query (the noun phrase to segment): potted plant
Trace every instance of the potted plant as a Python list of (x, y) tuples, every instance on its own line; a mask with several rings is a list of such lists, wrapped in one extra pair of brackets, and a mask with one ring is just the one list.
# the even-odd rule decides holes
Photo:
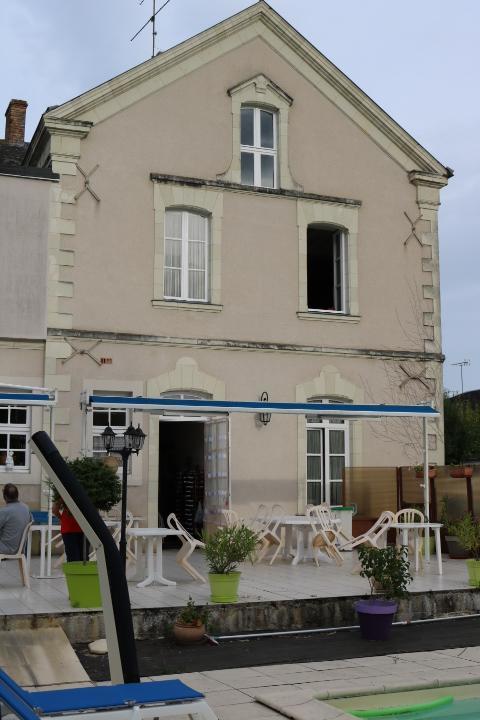
[(355, 605), (359, 620), (362, 637), (369, 640), (387, 640), (390, 634), (393, 618), (398, 608), (397, 600), (408, 595), (407, 587), (412, 579), (409, 570), (408, 551), (406, 547), (386, 546), (385, 548), (369, 547), (360, 547), (358, 553), (361, 566), (360, 576), (365, 578), (369, 581), (371, 593), (369, 599), (357, 601)]
[(205, 556), (209, 569), (209, 579), (211, 594), (211, 601), (218, 603), (230, 603), (238, 601), (238, 588), (241, 574), (237, 569), (239, 564), (248, 559), (252, 560), (258, 543), (258, 538), (255, 532), (243, 524), (230, 527), (220, 527), (214, 533), (204, 536), (205, 548)]
[(444, 537), (450, 559), (466, 559), (469, 557), (469, 553), (461, 543), (456, 533), (456, 526), (459, 518), (452, 517), (452, 501), (448, 496), (444, 496), (441, 501), (440, 520), (445, 531)]
[(196, 644), (203, 640), (206, 633), (205, 625), (207, 620), (208, 612), (207, 608), (198, 608), (190, 595), (187, 604), (180, 612), (175, 621), (173, 628), (173, 635), (177, 643), (183, 645)]
[(452, 528), (460, 544), (472, 557), (466, 560), (469, 580), (469, 584), (474, 587), (480, 587), (480, 522), (470, 514), (468, 514), (453, 524)]
[[(98, 510), (107, 512), (121, 500), (121, 483), (114, 469), (97, 459), (89, 457), (82, 457), (67, 463), (73, 473), (88, 495), (93, 504)], [(100, 607), (102, 603), (96, 561), (88, 561), (85, 551), (83, 561), (67, 562), (61, 565), (66, 578), (70, 601), (72, 607)], [(61, 500), (58, 491), (54, 488), (53, 498), (55, 502)]]
[[(417, 479), (424, 479), (424, 467), (422, 463), (418, 465), (414, 466), (415, 475)], [(437, 469), (435, 465), (429, 465), (428, 476), (430, 480), (436, 479), (437, 473)]]
[(467, 463), (467, 464), (456, 465), (450, 466), (450, 476), (457, 479), (462, 478), (471, 478), (473, 475), (473, 466)]

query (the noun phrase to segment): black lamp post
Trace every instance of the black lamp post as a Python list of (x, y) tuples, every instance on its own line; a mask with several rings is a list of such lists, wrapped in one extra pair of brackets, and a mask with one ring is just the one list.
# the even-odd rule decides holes
[(124, 570), (126, 569), (126, 525), (127, 503), (127, 485), (128, 461), (130, 456), (134, 451), (137, 455), (143, 447), (146, 435), (144, 434), (139, 425), (136, 430), (131, 423), (123, 435), (116, 435), (110, 426), (107, 426), (101, 435), (105, 450), (109, 453), (114, 453), (119, 454), (122, 458), (123, 469), (122, 480), (121, 528), (119, 548)]

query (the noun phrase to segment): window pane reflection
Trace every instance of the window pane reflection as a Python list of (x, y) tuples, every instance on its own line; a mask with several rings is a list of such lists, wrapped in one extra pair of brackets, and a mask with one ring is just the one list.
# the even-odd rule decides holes
[(273, 149), (274, 145), (273, 115), (269, 112), (261, 111), (260, 116), (261, 140), (261, 147)]
[(253, 108), (241, 108), (241, 144), (245, 145), (254, 146), (254, 112)]
[(261, 155), (261, 183), (262, 187), (267, 187), (274, 188), (274, 157), (271, 155)]
[(241, 153), (241, 183), (249, 185), (254, 185), (254, 155), (251, 153)]

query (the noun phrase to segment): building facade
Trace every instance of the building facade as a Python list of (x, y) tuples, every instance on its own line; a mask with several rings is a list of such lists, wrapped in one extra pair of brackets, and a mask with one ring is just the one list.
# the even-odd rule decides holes
[[(2, 326), (1, 382), (37, 385), (59, 389), (59, 404), (55, 414), (55, 440), (65, 457), (103, 453), (100, 434), (108, 424), (117, 432), (138, 421), (148, 436), (144, 451), (132, 461), (129, 477), (131, 510), (151, 525), (173, 509), (198, 526), (207, 507), (230, 503), (244, 515), (261, 502), (279, 502), (292, 513), (322, 499), (341, 504), (344, 466), (402, 465), (421, 461), (422, 434), (412, 419), (400, 430), (397, 424), (329, 422), (320, 416), (273, 416), (268, 424), (247, 414), (229, 418), (132, 415), (127, 411), (90, 411), (81, 401), (88, 393), (242, 400), (257, 400), (265, 391), (272, 401), (431, 403), (441, 408), (442, 386), (437, 217), (440, 191), (452, 174), (264, 2), (260, 3), (45, 114), (41, 119), (21, 164), (53, 174), (41, 198), (47, 215), (42, 261), (46, 273), (32, 281), (39, 298), (27, 323), (25, 305), (6, 296), (12, 315)], [(33, 462), (7, 473), (40, 499), (40, 468)], [(442, 423), (430, 430), (429, 443), (434, 461), (443, 461)], [(31, 417), (32, 431), (47, 421)]]

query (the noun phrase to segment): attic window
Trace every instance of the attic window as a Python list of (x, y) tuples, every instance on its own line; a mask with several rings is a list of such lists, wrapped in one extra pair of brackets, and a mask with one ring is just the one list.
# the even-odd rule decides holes
[(276, 113), (256, 107), (241, 107), (241, 139), (241, 184), (271, 188), (277, 187), (276, 177), (277, 173), (276, 167), (277, 163)]

